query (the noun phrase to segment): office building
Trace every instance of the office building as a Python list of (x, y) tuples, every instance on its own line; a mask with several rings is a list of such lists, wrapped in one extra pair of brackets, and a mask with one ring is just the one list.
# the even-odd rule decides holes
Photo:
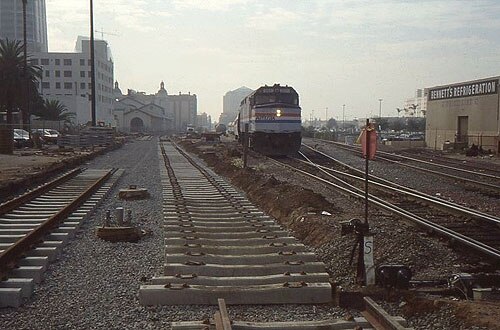
[[(76, 49), (82, 49), (76, 52), (37, 52), (32, 55), (32, 64), (42, 67), (42, 78), (38, 85), (38, 90), (43, 98), (54, 99), (58, 100), (67, 107), (68, 111), (76, 114), (75, 124), (86, 124), (91, 121), (91, 76), (90, 41), (79, 36)], [(96, 122), (108, 126), (114, 126), (113, 108), (114, 100), (113, 92), (114, 72), (113, 62), (107, 42), (103, 40), (95, 40), (95, 66), (96, 88)]]
[[(26, 8), (27, 48), (29, 53), (36, 52), (48, 52), (47, 24), (45, 0), (28, 0)], [(19, 40), (23, 42), (23, 5), (21, 0), (0, 0), (0, 39)]]

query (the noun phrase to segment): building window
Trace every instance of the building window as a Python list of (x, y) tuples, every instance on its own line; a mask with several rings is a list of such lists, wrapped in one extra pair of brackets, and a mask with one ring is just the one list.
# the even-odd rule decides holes
[(85, 71), (80, 71), (80, 77), (85, 78)]
[(64, 85), (64, 89), (72, 89), (72, 83), (70, 82), (65, 82)]
[(61, 83), (60, 82), (56, 82), (56, 89), (61, 89)]
[(42, 82), (42, 89), (50, 89), (50, 82)]
[(36, 65), (40, 64), (39, 63), (39, 60), (37, 59), (32, 59), (31, 62), (31, 64)]
[(84, 94), (79, 95), (82, 97), (83, 97), (87, 96)]
[(64, 65), (67, 66), (71, 66), (72, 64), (72, 60), (70, 59), (64, 59)]
[(60, 65), (60, 59), (55, 59), (55, 65)]
[(49, 65), (49, 59), (41, 59), (41, 65)]
[(90, 83), (88, 83), (88, 88), (89, 90), (92, 89), (92, 84)]
[(80, 83), (80, 89), (84, 90), (86, 88), (86, 84), (83, 82), (84, 83)]
[(60, 72), (61, 71), (57, 70), (55, 72), (55, 77), (60, 77)]
[(80, 59), (80, 65), (83, 66), (85, 65), (85, 59)]
[(72, 71), (64, 71), (64, 77), (72, 77)]
[(91, 66), (91, 62), (92, 63), (90, 59), (88, 61), (88, 65)]
[(91, 75), (91, 71), (88, 71), (88, 77), (89, 77), (93, 76)]
[(49, 70), (45, 70), (45, 77), (50, 77), (50, 71)]

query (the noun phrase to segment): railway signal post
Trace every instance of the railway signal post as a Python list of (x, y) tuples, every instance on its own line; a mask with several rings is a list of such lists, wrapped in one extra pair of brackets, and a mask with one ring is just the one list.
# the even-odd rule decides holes
[(364, 222), (359, 231), (357, 231), (358, 237), (359, 248), (357, 268), (357, 274), (358, 280), (366, 285), (371, 285), (375, 284), (375, 269), (373, 259), (373, 236), (370, 234), (368, 218), (369, 194), (368, 195), (369, 172), (369, 160), (374, 159), (376, 151), (377, 141), (377, 135), (373, 124), (367, 118), (365, 128), (361, 135), (361, 140), (363, 157), (365, 157), (365, 207)]

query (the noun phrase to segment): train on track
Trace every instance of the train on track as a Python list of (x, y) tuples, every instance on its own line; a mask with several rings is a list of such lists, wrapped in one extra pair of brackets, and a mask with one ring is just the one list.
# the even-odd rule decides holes
[[(301, 109), (299, 105), (299, 96), (295, 89), (289, 86), (281, 86), (277, 83), (272, 86), (262, 86), (242, 100), (239, 110), (235, 125), (235, 129), (238, 139), (242, 144), (248, 137), (249, 145), (253, 150), (266, 155), (281, 156), (294, 154), (299, 150), (301, 143)], [(248, 132), (245, 134), (245, 125), (248, 124)]]

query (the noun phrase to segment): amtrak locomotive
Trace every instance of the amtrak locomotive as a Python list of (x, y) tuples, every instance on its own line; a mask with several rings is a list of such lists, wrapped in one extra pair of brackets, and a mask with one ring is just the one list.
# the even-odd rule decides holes
[(237, 120), (236, 127), (239, 141), (245, 141), (245, 124), (248, 124), (248, 132), (249, 146), (254, 150), (266, 155), (290, 155), (295, 153), (299, 150), (301, 143), (301, 109), (299, 105), (299, 98), (298, 94), (292, 87), (276, 84), (273, 86), (264, 86), (259, 88), (254, 92), (246, 97), (241, 103)]

